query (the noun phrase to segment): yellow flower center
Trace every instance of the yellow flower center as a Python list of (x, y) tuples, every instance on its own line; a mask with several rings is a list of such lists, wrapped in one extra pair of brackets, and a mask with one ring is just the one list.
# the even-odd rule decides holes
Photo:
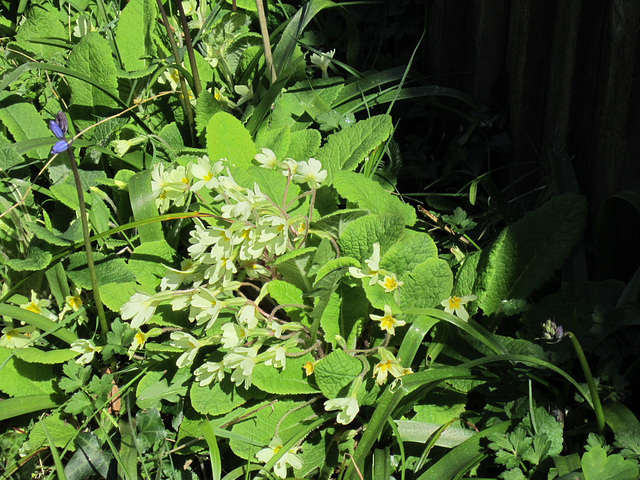
[(41, 309), (35, 302), (31, 302), (26, 308), (26, 310), (28, 310), (34, 313), (39, 314), (41, 313)]
[(139, 331), (135, 336), (135, 340), (137, 344), (142, 345), (146, 342), (146, 336), (143, 332)]
[(387, 290), (394, 290), (398, 288), (398, 284), (397, 279), (391, 276), (386, 276), (383, 282), (383, 287)]
[(73, 296), (67, 297), (67, 303), (75, 312), (83, 306), (83, 304), (82, 300), (79, 296), (75, 295), (77, 296)]
[(210, 172), (209, 172), (202, 178), (206, 181), (208, 181), (212, 179), (213, 178), (213, 174)]
[(381, 324), (381, 328), (384, 329), (394, 328), (397, 322), (397, 320), (390, 315), (386, 315), (380, 320)]
[(449, 300), (449, 305), (451, 309), (456, 310), (460, 308), (461, 308), (461, 304), (462, 300), (461, 298), (456, 296), (452, 296)]
[(305, 370), (306, 376), (313, 374), (314, 370), (314, 364), (310, 361), (308, 361), (303, 367)]

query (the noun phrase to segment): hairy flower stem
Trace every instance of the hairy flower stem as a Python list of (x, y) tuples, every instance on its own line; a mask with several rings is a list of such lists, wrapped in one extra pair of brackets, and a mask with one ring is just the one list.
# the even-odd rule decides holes
[(109, 329), (106, 318), (103, 305), (100, 294), (98, 282), (94, 264), (90, 238), (90, 234), (85, 203), (84, 200), (84, 195), (78, 169), (73, 151), (73, 147), (70, 145), (67, 151), (74, 177), (78, 198), (81, 221), (85, 248), (87, 260), (87, 265), (91, 282), (94, 301), (98, 314), (99, 321), (104, 341), (106, 344), (106, 337)]
[(201, 94), (201, 84), (193, 47), (192, 41), (187, 21), (182, 4), (182, 2), (177, 2), (181, 22), (185, 37), (185, 44), (186, 46), (192, 73), (194, 85), (194, 91), (196, 98)]
[(583, 350), (578, 340), (572, 332), (567, 332), (565, 336), (569, 337), (576, 352), (579, 361), (587, 382), (596, 417), (597, 427), (600, 434), (604, 433), (605, 423), (605, 418), (604, 413), (599, 396), (596, 384), (587, 361)]
[[(195, 147), (196, 143), (195, 126), (193, 112), (189, 98), (188, 86), (182, 72), (178, 71), (180, 80), (182, 96), (181, 101), (189, 127), (191, 139), (191, 145)], [(163, 19), (163, 23), (167, 31), (167, 35), (170, 42), (174, 58), (176, 64), (180, 65), (180, 57), (179, 50), (177, 45), (165, 10), (162, 3), (162, 0), (157, 0), (158, 7)]]

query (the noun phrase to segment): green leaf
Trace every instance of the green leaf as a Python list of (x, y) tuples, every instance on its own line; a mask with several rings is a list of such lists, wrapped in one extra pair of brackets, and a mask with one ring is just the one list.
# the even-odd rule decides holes
[(309, 277), (309, 270), (312, 264), (312, 257), (317, 247), (309, 247), (291, 251), (279, 257), (272, 264), (278, 267), (278, 271), (286, 282), (288, 282), (304, 292), (309, 292), (312, 283)]
[[(7, 139), (4, 134), (0, 132), (0, 169), (5, 171), (23, 162), (23, 157), (16, 151), (15, 144)], [(3, 119), (5, 107), (0, 107), (0, 121), (6, 124), (6, 123)], [(0, 101), (0, 105), (5, 102)]]
[(215, 416), (225, 414), (242, 405), (252, 398), (253, 394), (242, 387), (237, 387), (228, 379), (226, 378), (221, 382), (202, 387), (196, 382), (192, 384), (189, 394), (192, 407), (198, 412), (207, 415)]
[(154, 55), (155, 51), (153, 43), (153, 31), (157, 14), (157, 4), (149, 0), (130, 0), (118, 16), (118, 24), (115, 30), (118, 52), (125, 69), (129, 71), (142, 70), (148, 66), (150, 60), (143, 58)]
[(338, 258), (332, 259), (327, 262), (318, 270), (314, 283), (315, 284), (327, 275), (332, 272), (339, 269), (345, 269), (352, 266), (358, 267), (360, 266), (359, 262), (355, 259), (347, 256), (343, 256)]
[(109, 452), (104, 451), (96, 434), (92, 432), (80, 432), (76, 438), (75, 443), (77, 450), (67, 463), (64, 469), (67, 480), (79, 480), (88, 478), (98, 472), (103, 478), (107, 478), (110, 464), (113, 459), (113, 455)]
[(596, 446), (583, 454), (581, 462), (583, 473), (585, 480), (624, 480), (637, 479), (639, 474), (638, 464), (633, 461), (624, 459), (620, 454), (615, 454), (607, 456), (607, 452), (602, 447)]
[(100, 293), (102, 301), (107, 308), (114, 312), (119, 312), (122, 306), (130, 299), (132, 295), (142, 290), (136, 282), (126, 281), (128, 282), (114, 282), (100, 285)]
[(416, 266), (410, 274), (400, 277), (405, 284), (401, 287), (400, 302), (400, 306), (403, 310), (414, 307), (435, 307), (450, 296), (453, 285), (453, 275), (451, 270), (446, 261), (436, 258), (432, 258)]
[[(291, 130), (289, 126), (285, 126), (277, 129), (265, 129), (260, 131), (256, 138), (256, 145), (260, 148), (267, 148), (273, 151), (276, 157), (281, 160), (289, 156), (288, 152), (291, 140)], [(294, 157), (289, 157), (292, 158), (297, 159)]]
[[(266, 195), (274, 202), (278, 205), (284, 206), (284, 200), (288, 203), (299, 195), (301, 190), (298, 185), (291, 183), (287, 186), (287, 178), (279, 172), (274, 171), (255, 166), (241, 167), (231, 168), (232, 173), (237, 182), (245, 187), (253, 189), (256, 182), (264, 195)], [(290, 211), (290, 214), (294, 214), (305, 207), (308, 212), (308, 197), (305, 197), (302, 201), (298, 202), (296, 208)]]
[(325, 184), (330, 186), (339, 170), (354, 170), (371, 151), (383, 143), (390, 135), (393, 128), (391, 117), (387, 115), (379, 115), (363, 120), (348, 128), (342, 130), (330, 136), (324, 146), (318, 151), (316, 158), (321, 161), (328, 174)]
[(390, 247), (386, 253), (382, 256), (380, 263), (380, 267), (399, 276), (401, 276), (412, 271), (420, 264), (429, 259), (438, 258), (438, 253), (436, 244), (428, 234), (420, 232), (416, 232), (407, 230), (404, 237)]
[(34, 326), (45, 332), (52, 332), (50, 333), (68, 344), (70, 344), (77, 340), (77, 336), (72, 331), (62, 327), (61, 325), (43, 316), (22, 308), (16, 306), (4, 304), (0, 304), (0, 315), (6, 316)]
[(291, 133), (291, 138), (289, 147), (286, 153), (286, 157), (292, 158), (296, 160), (303, 161), (314, 156), (320, 147), (321, 143), (321, 135), (319, 131), (314, 129), (309, 128), (297, 131)]
[(78, 434), (76, 426), (62, 418), (60, 411), (37, 422), (29, 434), (29, 440), (30, 448), (36, 450), (47, 443), (47, 436), (43, 427), (43, 423), (54, 442), (55, 446), (61, 448), (68, 447), (69, 450), (74, 451), (75, 447), (72, 441)]
[[(109, 283), (125, 283), (135, 281), (135, 276), (122, 257), (115, 255), (106, 256), (95, 251), (94, 256), (95, 269), (99, 285), (105, 285)], [(82, 251), (69, 256), (70, 260), (67, 269), (67, 274), (77, 287), (85, 289), (90, 289), (92, 288), (86, 261), (86, 254)]]
[(279, 280), (273, 280), (267, 284), (267, 291), (272, 298), (280, 305), (291, 304), (300, 305), (304, 304), (303, 292), (295, 286), (285, 281)]
[[(361, 209), (344, 209), (325, 215), (320, 219), (312, 222), (310, 226), (312, 230), (321, 231), (328, 234), (334, 238), (340, 238), (348, 225), (352, 222), (361, 217), (369, 215), (368, 211)], [(320, 189), (319, 192), (326, 191), (325, 189)]]
[[(50, 147), (55, 143), (55, 139), (45, 123), (34, 107), (33, 103), (29, 102), (18, 95), (7, 92), (0, 92), (0, 119), (12, 136), (15, 142), (19, 142), (46, 137), (51, 138), (50, 144), (35, 149), (35, 158), (44, 159), (48, 157), (50, 151)], [(0, 144), (5, 152), (6, 162), (11, 166), (21, 163), (17, 158), (20, 158), (14, 150), (9, 150), (5, 139)], [(3, 161), (0, 166), (4, 165)]]
[(0, 421), (1, 421), (42, 410), (53, 408), (58, 406), (57, 402), (53, 400), (51, 395), (47, 394), (39, 394), (37, 395), (30, 395), (4, 399), (0, 403)]
[(38, 238), (52, 245), (63, 246), (67, 246), (74, 245), (72, 241), (65, 239), (55, 234), (46, 228), (34, 222), (28, 222), (27, 224), (32, 233)]
[(137, 441), (139, 446), (143, 451), (148, 449), (155, 445), (158, 442), (163, 440), (167, 436), (168, 432), (165, 428), (159, 410), (156, 408), (150, 408), (145, 410), (140, 410), (136, 413)]
[[(78, 44), (74, 47), (70, 56), (68, 65), (71, 70), (91, 78), (105, 90), (117, 97), (118, 93), (118, 88), (116, 69), (109, 44), (98, 32), (92, 32), (82, 38)], [(118, 105), (116, 101), (98, 87), (71, 76), (68, 80), (72, 91), (71, 99), (73, 106), (90, 107), (91, 115), (87, 113), (82, 114), (75, 119), (81, 118), (93, 122), (96, 115), (105, 116), (109, 113), (109, 109)]]
[(550, 278), (554, 271), (560, 268), (573, 248), (581, 238), (586, 219), (586, 201), (583, 196), (568, 194), (554, 198), (535, 211), (529, 213), (522, 219), (503, 230), (489, 252), (486, 267), (479, 278), (478, 303), (487, 315), (500, 311), (502, 301), (516, 298), (526, 298), (537, 288)]
[[(263, 446), (267, 446), (276, 433), (280, 437), (284, 444), (299, 431), (303, 422), (316, 414), (308, 404), (301, 408), (298, 402), (280, 400), (273, 402), (267, 403), (251, 408), (251, 412), (256, 412), (234, 425), (231, 432), (236, 435), (230, 440), (231, 448), (235, 454), (244, 459), (255, 459), (254, 455)], [(251, 444), (241, 440), (235, 436), (242, 436), (251, 440)], [(275, 427), (279, 427), (277, 432)]]
[(49, 395), (54, 393), (53, 383), (56, 377), (53, 373), (53, 369), (47, 365), (28, 363), (12, 355), (12, 350), (0, 346), (0, 364), (2, 367), (0, 378), (0, 390), (12, 397), (21, 397), (27, 395), (40, 395), (44, 394)]
[(263, 391), (271, 394), (284, 395), (291, 395), (317, 393), (318, 389), (312, 386), (307, 379), (303, 366), (309, 361), (313, 362), (315, 360), (310, 354), (306, 354), (300, 357), (295, 357), (287, 358), (285, 369), (279, 369), (260, 363), (256, 365), (253, 371), (253, 385)]
[(347, 386), (362, 372), (363, 366), (361, 361), (349, 355), (342, 350), (336, 350), (316, 363), (314, 371), (314, 377), (318, 386), (324, 395), (330, 399), (338, 397), (347, 393), (341, 390)]
[[(131, 205), (135, 220), (139, 221), (158, 217), (158, 212), (152, 191), (151, 180), (152, 170), (145, 170), (129, 178), (129, 196)], [(164, 241), (164, 236), (160, 222), (155, 222), (146, 225), (142, 225), (138, 227), (141, 243), (159, 241)]]
[(134, 272), (137, 282), (142, 286), (142, 290), (150, 292), (155, 292), (162, 278), (167, 272), (167, 267), (174, 266), (174, 260), (175, 250), (163, 240), (159, 241), (152, 241), (143, 243), (134, 249), (133, 253), (129, 261), (129, 267)]
[(64, 363), (71, 359), (78, 357), (79, 353), (69, 349), (59, 349), (47, 351), (44, 351), (36, 347), (28, 347), (16, 350), (15, 353), (16, 357), (28, 363), (53, 364), (57, 364)]
[(385, 254), (392, 244), (403, 238), (405, 222), (401, 217), (393, 215), (369, 215), (357, 219), (348, 224), (338, 241), (341, 251), (341, 256), (349, 256), (354, 258), (361, 262), (369, 258), (373, 250), (373, 244), (377, 242), (380, 244), (381, 254)]
[(63, 53), (66, 49), (50, 44), (45, 43), (45, 41), (52, 40), (62, 43), (66, 43), (67, 37), (67, 30), (60, 20), (60, 13), (58, 9), (51, 5), (46, 6), (34, 4), (29, 9), (26, 20), (21, 24), (16, 35), (16, 41), (18, 45), (28, 51), (33, 52), (40, 58), (49, 59), (57, 53)]
[(161, 399), (171, 403), (177, 403), (187, 392), (187, 387), (183, 385), (186, 378), (175, 378), (170, 385), (167, 378), (162, 378), (165, 372), (150, 372), (139, 382), (137, 390), (137, 404), (141, 409), (150, 408), (161, 408)]
[(219, 102), (215, 99), (214, 95), (208, 90), (203, 89), (197, 100), (195, 112), (196, 128), (196, 132), (198, 136), (202, 134), (213, 116), (217, 113), (223, 111), (223, 109)]
[(206, 138), (208, 155), (212, 162), (216, 162), (220, 159), (225, 158), (232, 164), (239, 168), (247, 168), (252, 165), (252, 161), (257, 151), (249, 133), (241, 122), (233, 116), (225, 112), (217, 112), (209, 121), (206, 128)]
[(400, 198), (387, 191), (377, 182), (361, 174), (349, 171), (337, 171), (334, 176), (334, 185), (340, 196), (355, 204), (361, 208), (366, 209), (375, 214), (390, 214), (399, 216), (403, 218), (407, 226), (412, 226), (416, 221), (416, 214), (414, 209), (411, 205), (403, 203)]
[[(423, 422), (403, 420), (395, 420), (398, 426), (398, 430), (401, 436), (401, 440), (410, 442), (427, 443), (433, 435), (442, 427), (442, 423)], [(456, 446), (475, 435), (475, 431), (456, 426), (448, 426), (439, 436), (435, 444), (442, 447), (451, 448)]]
[(53, 258), (50, 249), (51, 247), (44, 242), (38, 239), (34, 239), (28, 248), (25, 259), (9, 259), (6, 263), (10, 268), (16, 271), (32, 271), (41, 270), (47, 267)]

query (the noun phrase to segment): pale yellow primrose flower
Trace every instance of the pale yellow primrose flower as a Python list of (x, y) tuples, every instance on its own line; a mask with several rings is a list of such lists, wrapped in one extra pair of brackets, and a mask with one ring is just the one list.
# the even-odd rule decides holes
[(2, 336), (0, 336), (0, 346), (11, 349), (16, 348), (23, 348), (39, 335), (36, 331), (34, 335), (35, 327), (29, 325), (25, 325), (27, 326), (16, 328), (10, 326), (6, 327), (2, 330)]
[(175, 347), (182, 349), (184, 352), (178, 359), (176, 363), (178, 368), (182, 368), (191, 366), (196, 355), (202, 344), (190, 334), (183, 332), (173, 332), (170, 336), (171, 339), (170, 344)]
[(448, 313), (457, 315), (460, 318), (465, 321), (469, 320), (469, 315), (464, 306), (468, 302), (476, 300), (478, 297), (475, 295), (468, 295), (461, 297), (453, 296), (441, 302), (441, 306), (445, 307), (445, 311)]
[(262, 168), (274, 169), (277, 165), (277, 158), (274, 152), (268, 148), (262, 148), (260, 153), (256, 154), (254, 158), (259, 163)]
[(353, 421), (359, 411), (359, 406), (356, 397), (352, 396), (344, 398), (338, 398), (327, 400), (324, 405), (326, 411), (336, 410), (340, 410), (336, 419), (338, 423), (346, 425)]
[(395, 378), (397, 378), (409, 373), (412, 373), (411, 369), (406, 369), (400, 365), (400, 359), (396, 359), (392, 353), (383, 347), (378, 347), (378, 354), (382, 360), (374, 367), (373, 374), (376, 378), (376, 382), (379, 386), (386, 382), (387, 376), (390, 372)]
[(404, 282), (398, 280), (395, 273), (390, 273), (385, 275), (384, 279), (377, 283), (384, 288), (387, 293), (391, 292), (397, 289), (402, 286)]
[[(286, 452), (275, 464), (273, 468), (275, 475), (281, 478), (287, 478), (287, 464), (288, 464), (295, 469), (301, 469), (303, 465), (303, 460), (296, 454), (300, 447), (298, 446)], [(264, 448), (255, 454), (256, 458), (261, 462), (266, 463), (270, 461), (273, 457), (283, 449), (282, 440), (278, 437), (274, 437), (267, 448)]]
[(366, 268), (361, 269), (354, 267), (350, 267), (349, 270), (350, 275), (356, 278), (370, 277), (369, 285), (373, 285), (377, 283), (379, 278), (380, 272), (379, 261), (380, 263), (380, 246), (377, 242), (373, 244), (373, 253), (369, 259), (365, 260)]
[(370, 318), (375, 321), (380, 321), (380, 328), (387, 331), (391, 335), (395, 334), (395, 327), (403, 326), (407, 323), (403, 320), (399, 320), (393, 317), (392, 309), (389, 305), (385, 305), (384, 308), (385, 315), (381, 316), (372, 314), (370, 314)]
[(297, 183), (302, 183), (306, 182), (309, 188), (315, 189), (319, 188), (320, 184), (326, 180), (327, 175), (327, 171), (322, 169), (322, 165), (320, 161), (310, 157), (309, 160), (298, 162), (296, 172), (293, 177), (293, 181)]
[(102, 349), (102, 347), (95, 347), (92, 341), (84, 339), (80, 339), (75, 341), (70, 345), (70, 349), (74, 351), (83, 354), (75, 360), (75, 363), (80, 364), (85, 364), (90, 363), (93, 359), (96, 352), (100, 352)]

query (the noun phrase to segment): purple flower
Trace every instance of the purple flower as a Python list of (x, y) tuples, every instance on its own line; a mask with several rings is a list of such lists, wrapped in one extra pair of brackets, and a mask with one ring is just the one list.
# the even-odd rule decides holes
[(50, 128), (54, 135), (60, 140), (54, 145), (51, 151), (52, 154), (57, 154), (61, 153), (65, 151), (69, 148), (69, 143), (65, 139), (66, 134), (68, 130), (68, 121), (65, 113), (59, 111), (56, 116), (55, 120), (50, 120)]

